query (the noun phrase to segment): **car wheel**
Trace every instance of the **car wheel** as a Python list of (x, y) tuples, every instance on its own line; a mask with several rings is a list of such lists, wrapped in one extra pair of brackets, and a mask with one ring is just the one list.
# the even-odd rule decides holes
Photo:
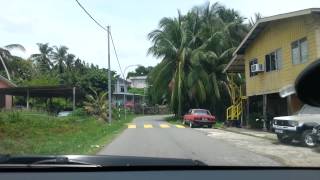
[(289, 137), (281, 134), (277, 134), (277, 139), (278, 137), (279, 142), (286, 144), (291, 143), (292, 142), (292, 138)]
[(304, 132), (303, 130), (302, 137), (302, 141), (303, 145), (308, 147), (312, 147), (316, 146), (316, 143), (312, 136), (312, 130), (305, 130)]
[(190, 120), (189, 125), (189, 127), (192, 128), (195, 126), (193, 124)]

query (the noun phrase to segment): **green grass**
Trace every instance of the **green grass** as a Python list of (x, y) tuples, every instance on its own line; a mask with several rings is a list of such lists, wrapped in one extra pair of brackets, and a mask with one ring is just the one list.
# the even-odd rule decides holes
[(98, 121), (94, 118), (89, 116), (76, 114), (66, 117), (56, 117), (41, 113), (22, 111), (24, 112), (19, 112), (0, 112), (0, 154), (17, 154), (21, 155), (32, 154), (52, 154), (56, 155), (61, 154), (95, 154), (105, 145), (109, 143), (114, 138), (126, 128), (126, 123), (132, 122), (130, 121), (136, 116), (132, 114), (127, 114), (127, 119), (115, 120), (110, 124)]
[(220, 121), (217, 121), (214, 126), (214, 128), (223, 128), (224, 126), (224, 122)]

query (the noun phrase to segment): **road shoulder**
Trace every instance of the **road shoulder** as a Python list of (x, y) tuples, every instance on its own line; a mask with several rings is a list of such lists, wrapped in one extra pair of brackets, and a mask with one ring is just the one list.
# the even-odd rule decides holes
[(288, 145), (280, 144), (277, 140), (273, 140), (259, 137), (255, 137), (251, 135), (242, 134), (224, 130), (218, 129), (208, 129), (200, 128), (196, 130), (203, 132), (209, 137), (222, 140), (235, 146), (235, 148), (241, 148), (265, 156), (269, 157), (281, 163), (285, 166), (289, 166), (300, 167), (302, 166), (307, 167), (320, 167), (320, 158), (318, 150), (315, 148), (310, 148), (293, 145)]

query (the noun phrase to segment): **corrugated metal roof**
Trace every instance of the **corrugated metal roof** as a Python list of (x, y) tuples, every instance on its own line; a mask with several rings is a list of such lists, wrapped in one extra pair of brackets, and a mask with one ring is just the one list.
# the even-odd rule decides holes
[[(0, 94), (3, 94), (17, 96), (27, 96), (27, 91), (29, 91), (29, 96), (32, 97), (72, 97), (73, 93), (73, 87), (63, 86), (33, 86), (29, 87), (21, 87), (1, 88), (0, 90)], [(76, 96), (81, 96), (82, 94), (80, 89), (78, 88), (76, 88)]]
[(243, 54), (246, 47), (254, 40), (267, 24), (269, 22), (275, 21), (283, 19), (295, 17), (309, 14), (314, 13), (320, 13), (320, 8), (309, 8), (311, 9), (307, 9), (291, 12), (267, 17), (259, 19), (246, 36), (242, 41), (233, 54), (233, 56), (237, 54)]
[(270, 22), (284, 19), (289, 18), (316, 13), (320, 13), (320, 8), (309, 8), (311, 9), (307, 9), (286, 13), (272, 16), (259, 19), (242, 41), (233, 54), (233, 57), (223, 71), (224, 72), (229, 71), (229, 69), (233, 66), (233, 62), (237, 60), (236, 56), (243, 55), (245, 51), (245, 49), (249, 46), (251, 42), (255, 40), (255, 39), (259, 34), (265, 27)]

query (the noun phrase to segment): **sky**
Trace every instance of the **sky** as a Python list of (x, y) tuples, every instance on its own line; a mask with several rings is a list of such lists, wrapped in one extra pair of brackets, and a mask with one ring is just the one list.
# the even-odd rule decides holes
[[(26, 52), (13, 51), (12, 54), (28, 58), (31, 54), (38, 53), (38, 48), (36, 43), (47, 43), (58, 46), (65, 45), (69, 48), (69, 52), (74, 54), (81, 59), (99, 66), (107, 68), (107, 34), (96, 25), (84, 12), (77, 4), (75, 0), (0, 0), (0, 47), (14, 43), (22, 44), (26, 48)], [(147, 34), (158, 27), (158, 22), (164, 17), (176, 17), (178, 8), (184, 14), (194, 6), (203, 4), (207, 2), (214, 3), (218, 1), (198, 0), (119, 0), (78, 0), (91, 14), (96, 19), (105, 26), (110, 25), (114, 41), (122, 69), (126, 69), (125, 74), (129, 71), (133, 71), (135, 67), (129, 65), (136, 65), (153, 66), (161, 61), (150, 55), (147, 55), (147, 51), (151, 44), (147, 38)], [(254, 13), (260, 12), (263, 17), (294, 11), (302, 9), (320, 7), (320, 1), (312, 0), (292, 0), (288, 1), (272, 0), (266, 0), (262, 1), (254, 0), (222, 0), (218, 2), (229, 8), (235, 9), (244, 17), (248, 18), (253, 17)], [(119, 68), (111, 47), (111, 69), (120, 73)]]

